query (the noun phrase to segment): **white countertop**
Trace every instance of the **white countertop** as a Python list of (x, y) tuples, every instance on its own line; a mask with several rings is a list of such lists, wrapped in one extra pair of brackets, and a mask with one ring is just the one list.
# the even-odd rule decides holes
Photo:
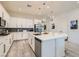
[(27, 32), (12, 32), (8, 35), (2, 36), (0, 36), (0, 42), (4, 42), (6, 39), (14, 37), (12, 38), (15, 39), (17, 38), (18, 39), (22, 39), (22, 35), (25, 34), (27, 34)]
[(54, 32), (56, 33), (54, 33), (50, 32), (47, 34), (35, 35), (34, 36), (43, 41), (43, 40), (47, 40), (60, 38), (65, 38), (63, 39), (67, 38), (67, 34), (63, 33)]

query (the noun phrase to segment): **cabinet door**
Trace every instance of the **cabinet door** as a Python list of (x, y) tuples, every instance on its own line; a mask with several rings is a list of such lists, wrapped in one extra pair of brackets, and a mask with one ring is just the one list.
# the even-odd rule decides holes
[(31, 39), (29, 37), (28, 42), (29, 40), (29, 45), (31, 45)]
[(0, 17), (2, 17), (2, 12), (0, 10)]
[(9, 39), (5, 39), (6, 41), (6, 43), (4, 43), (4, 52), (5, 54), (8, 50), (11, 44), (10, 43)]
[(32, 36), (32, 48), (34, 52), (35, 50), (35, 38), (36, 37)]
[(56, 39), (56, 55), (57, 57), (61, 57), (65, 56), (65, 42), (63, 38), (59, 38), (61, 39)]
[(26, 33), (23, 33), (23, 39), (28, 39), (28, 32), (24, 32)]
[(31, 35), (29, 31), (28, 36), (29, 34), (28, 39), (29, 45), (31, 45)]
[(2, 17), (2, 7), (0, 3), (0, 17)]
[(49, 39), (51, 40), (42, 41), (41, 46), (41, 53), (42, 55), (40, 56), (45, 57), (55, 57), (56, 55), (55, 51), (56, 53), (55, 45), (55, 39)]
[(0, 57), (4, 56), (3, 55), (3, 43), (1, 41), (0, 46)]

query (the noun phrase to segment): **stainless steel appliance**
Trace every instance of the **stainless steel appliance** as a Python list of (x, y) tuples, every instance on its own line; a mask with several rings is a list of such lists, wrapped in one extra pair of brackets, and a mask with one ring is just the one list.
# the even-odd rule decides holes
[(5, 27), (6, 23), (6, 21), (1, 18), (3, 17), (0, 17), (0, 27)]
[(8, 35), (9, 34), (8, 30), (4, 28), (0, 28), (0, 35)]
[(34, 24), (34, 32), (40, 32), (40, 33), (44, 31), (44, 25), (40, 24)]

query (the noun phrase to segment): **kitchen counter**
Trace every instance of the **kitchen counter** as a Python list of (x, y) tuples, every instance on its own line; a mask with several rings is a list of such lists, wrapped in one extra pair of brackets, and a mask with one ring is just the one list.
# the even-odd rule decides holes
[(37, 38), (38, 38), (42, 41), (47, 40), (60, 38), (65, 38), (63, 39), (67, 38), (67, 35), (64, 33), (55, 32), (55, 33), (50, 32), (47, 34), (43, 34), (43, 33), (40, 35), (32, 35), (35, 36)]
[(64, 53), (65, 49), (65, 39), (67, 38), (67, 34), (59, 32), (49, 32), (45, 34), (43, 33), (42, 32), (40, 36), (39, 33), (31, 32), (29, 35), (29, 43), (34, 52), (36, 56), (41, 57), (61, 57), (65, 56), (65, 51)]
[(0, 38), (2, 36), (6, 36), (10, 35), (10, 33), (8, 34), (0, 34)]
[(10, 46), (11, 46), (13, 41), (12, 36), (11, 34), (7, 35), (4, 35), (6, 36), (2, 35), (0, 37), (0, 43), (1, 41), (0, 49), (1, 47), (0, 52), (0, 56), (2, 57), (6, 55), (9, 50)]
[(16, 40), (27, 39), (27, 32), (12, 32), (8, 35), (2, 36), (0, 36), (0, 49), (1, 47), (0, 51), (0, 55), (1, 57), (6, 55), (9, 50), (9, 49), (11, 46), (14, 40)]

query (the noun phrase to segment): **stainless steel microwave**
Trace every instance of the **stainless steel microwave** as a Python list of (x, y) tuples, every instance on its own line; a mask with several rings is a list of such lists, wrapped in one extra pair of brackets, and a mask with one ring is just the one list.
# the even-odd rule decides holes
[(6, 23), (7, 22), (0, 17), (0, 27), (5, 27)]

